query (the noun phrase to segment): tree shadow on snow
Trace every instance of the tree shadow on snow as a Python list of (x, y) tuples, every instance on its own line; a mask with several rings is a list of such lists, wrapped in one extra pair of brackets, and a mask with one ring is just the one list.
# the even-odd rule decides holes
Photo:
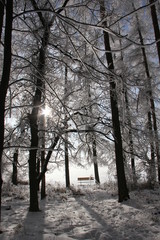
[[(44, 229), (45, 209), (45, 201), (42, 201), (41, 207), (41, 211), (37, 212), (29, 212), (28, 205), (27, 203), (27, 209), (26, 207), (26, 203), (24, 206), (24, 204), (20, 202), (20, 205), (15, 207), (15, 213), (14, 211), (11, 217), (14, 219), (8, 219), (9, 225), (11, 225), (15, 224), (15, 226), (12, 231), (9, 232), (9, 231), (5, 233), (5, 232), (0, 235), (0, 240), (4, 239), (5, 240), (31, 240), (43, 240)], [(6, 238), (7, 236), (7, 234), (9, 234), (8, 239)], [(14, 206), (11, 207), (14, 208)], [(26, 215), (26, 216), (23, 215), (27, 214)]]
[[(90, 227), (90, 230), (85, 233), (81, 234), (78, 235), (78, 239), (81, 240), (87, 239), (96, 240), (100, 239), (115, 240), (119, 240), (123, 239), (124, 240), (124, 236), (119, 232), (115, 229), (117, 228), (112, 225), (112, 226), (108, 224), (106, 219), (99, 213), (98, 213), (93, 209), (91, 205), (87, 204), (83, 199), (83, 197), (77, 197), (75, 198), (78, 203), (85, 208), (86, 212), (89, 213), (90, 216), (93, 222)], [(94, 227), (95, 223), (97, 225), (98, 223), (99, 227)]]

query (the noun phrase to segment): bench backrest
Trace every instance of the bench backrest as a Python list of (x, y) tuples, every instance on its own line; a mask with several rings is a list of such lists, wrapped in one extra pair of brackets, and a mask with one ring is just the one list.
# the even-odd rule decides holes
[(90, 180), (94, 180), (94, 178), (92, 177), (78, 177), (78, 181), (85, 181)]

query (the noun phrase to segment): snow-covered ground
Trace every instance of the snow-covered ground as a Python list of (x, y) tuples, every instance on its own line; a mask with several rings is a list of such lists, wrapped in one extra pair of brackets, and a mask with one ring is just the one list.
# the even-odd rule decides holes
[(74, 187), (73, 191), (67, 191), (66, 193), (64, 188), (59, 189), (52, 185), (48, 185), (47, 190), (47, 198), (40, 201), (40, 205), (41, 211), (36, 213), (28, 212), (28, 186), (13, 186), (8, 185), (5, 190), (9, 193), (4, 195), (2, 201), (2, 226), (3, 232), (0, 236), (0, 240), (63, 240), (75, 239), (84, 240), (153, 240), (160, 240), (160, 189), (152, 190), (142, 190), (130, 192), (131, 199), (122, 203), (118, 203), (117, 199), (117, 195), (114, 188), (107, 185), (103, 185), (99, 188), (94, 186), (78, 187)]

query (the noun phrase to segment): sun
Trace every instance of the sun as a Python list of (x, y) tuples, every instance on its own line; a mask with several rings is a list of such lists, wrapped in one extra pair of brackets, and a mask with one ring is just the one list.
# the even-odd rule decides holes
[(46, 107), (41, 110), (41, 114), (47, 116), (49, 116), (51, 113), (51, 109), (50, 108), (46, 106)]

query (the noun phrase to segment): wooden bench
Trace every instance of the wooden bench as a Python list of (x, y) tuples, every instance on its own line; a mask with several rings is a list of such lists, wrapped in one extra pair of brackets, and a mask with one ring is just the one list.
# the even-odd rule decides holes
[(78, 177), (77, 179), (80, 185), (88, 184), (92, 185), (90, 184), (94, 181), (94, 177), (90, 177), (92, 176), (88, 177)]

